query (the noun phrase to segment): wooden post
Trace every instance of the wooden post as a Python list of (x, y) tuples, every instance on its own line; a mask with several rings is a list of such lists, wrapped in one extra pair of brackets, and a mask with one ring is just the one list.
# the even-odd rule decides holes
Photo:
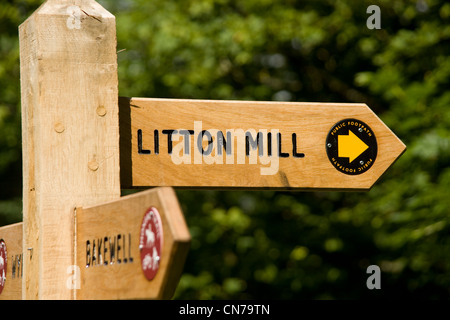
[(118, 109), (118, 90), (115, 17), (92, 0), (48, 0), (19, 27), (21, 71), (23, 154), (23, 248), (25, 265), (22, 293), (24, 299), (74, 299), (74, 290), (66, 284), (75, 261), (74, 242), (74, 208), (114, 200), (120, 197)]

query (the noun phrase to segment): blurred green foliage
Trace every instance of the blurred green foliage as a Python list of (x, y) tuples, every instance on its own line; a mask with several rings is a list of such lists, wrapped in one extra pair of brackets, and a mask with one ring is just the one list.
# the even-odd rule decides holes
[[(118, 50), (126, 49), (118, 53), (120, 95), (127, 96), (215, 99), (357, 102), (366, 102), (409, 148), (368, 193), (177, 190), (192, 236), (191, 250), (175, 298), (182, 299), (297, 299), (418, 298), (448, 299), (450, 295), (450, 58), (450, 4), (443, 0), (380, 1), (342, 0), (299, 1), (291, 0), (153, 0), (99, 0), (117, 19)], [(8, 0), (0, 3), (0, 225), (21, 220), (21, 172), (20, 95), (17, 26), (42, 3), (36, 0)], [(382, 271), (381, 290), (368, 290), (366, 268), (373, 264), (379, 265)], [(366, 8), (373, 3), (381, 7), (381, 30), (368, 30)]]
[(9, 224), (22, 221), (21, 213), (22, 209), (22, 156), (20, 98), (20, 76), (19, 53), (18, 26), (21, 23), (42, 3), (37, 0), (9, 0), (0, 2), (0, 225)]

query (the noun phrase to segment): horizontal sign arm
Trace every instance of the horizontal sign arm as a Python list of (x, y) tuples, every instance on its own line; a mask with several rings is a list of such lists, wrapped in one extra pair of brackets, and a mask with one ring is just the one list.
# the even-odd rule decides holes
[(121, 162), (121, 187), (168, 186), (194, 188), (226, 188), (312, 190), (368, 190), (404, 151), (406, 147), (365, 104), (329, 103), (305, 103), (164, 99), (138, 98), (120, 98), (119, 106)]

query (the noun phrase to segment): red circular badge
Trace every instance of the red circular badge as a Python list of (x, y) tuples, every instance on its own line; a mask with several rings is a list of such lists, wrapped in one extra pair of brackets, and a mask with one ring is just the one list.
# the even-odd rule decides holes
[(150, 207), (145, 214), (141, 226), (139, 250), (140, 248), (141, 267), (147, 279), (151, 280), (155, 277), (157, 272), (159, 269), (162, 251), (163, 241), (163, 232), (161, 219), (159, 213), (155, 207)]
[(7, 254), (6, 245), (4, 241), (5, 240), (0, 240), (0, 294), (1, 294), (5, 285), (6, 280), (7, 262)]

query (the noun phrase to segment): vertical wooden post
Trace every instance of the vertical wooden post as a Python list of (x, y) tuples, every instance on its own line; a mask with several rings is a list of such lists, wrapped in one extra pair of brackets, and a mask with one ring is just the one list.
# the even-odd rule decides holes
[(24, 299), (74, 299), (76, 292), (70, 285), (74, 262), (74, 207), (88, 206), (120, 198), (118, 102), (118, 88), (115, 17), (93, 0), (48, 0), (19, 27), (20, 43), (23, 147), (23, 218), (24, 222), (23, 243), (25, 267), (22, 292)]

